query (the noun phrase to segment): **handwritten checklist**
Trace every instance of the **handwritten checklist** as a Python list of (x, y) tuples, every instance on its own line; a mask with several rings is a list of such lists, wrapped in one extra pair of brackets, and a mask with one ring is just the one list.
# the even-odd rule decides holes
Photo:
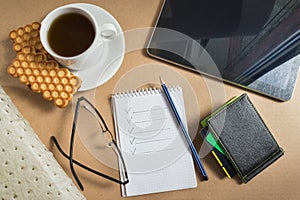
[[(165, 98), (160, 89), (150, 89), (145, 90), (117, 93), (112, 96), (112, 101), (117, 141), (123, 155), (128, 173), (129, 182), (126, 186), (122, 186), (122, 196), (132, 196), (152, 193), (169, 191), (196, 187), (197, 186), (195, 173), (191, 154), (179, 127), (173, 115)], [(187, 128), (187, 123), (184, 106), (182, 91), (180, 87), (170, 88), (171, 94), (175, 100), (175, 103)]]

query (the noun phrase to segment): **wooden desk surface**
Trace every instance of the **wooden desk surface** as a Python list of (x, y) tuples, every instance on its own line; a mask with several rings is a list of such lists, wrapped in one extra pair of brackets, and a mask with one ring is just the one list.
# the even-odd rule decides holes
[[(113, 121), (110, 102), (110, 96), (117, 86), (120, 80), (126, 80), (126, 75), (144, 68), (149, 70), (149, 63), (159, 67), (140, 76), (128, 77), (127, 87), (139, 87), (142, 83), (159, 81), (152, 79), (159, 73), (163, 73), (171, 82), (172, 78), (168, 78), (172, 74), (176, 76), (191, 88), (196, 99), (195, 109), (199, 114), (191, 112), (189, 126), (196, 129), (199, 122), (204, 116), (211, 112), (214, 107), (219, 106), (234, 95), (239, 95), (246, 92), (250, 97), (278, 142), (285, 149), (285, 155), (253, 179), (248, 184), (242, 184), (237, 177), (231, 180), (227, 179), (218, 165), (211, 155), (206, 156), (203, 161), (210, 178), (208, 182), (202, 182), (197, 170), (198, 187), (193, 189), (140, 196), (134, 199), (283, 199), (300, 199), (300, 174), (299, 170), (300, 162), (299, 150), (300, 142), (300, 105), (300, 84), (299, 77), (292, 99), (287, 102), (280, 102), (240, 88), (208, 79), (200, 75), (161, 62), (147, 56), (142, 48), (127, 53), (119, 70), (110, 80), (93, 91), (97, 106), (105, 118), (109, 126), (113, 131)], [(43, 1), (33, 0), (29, 1), (11, 0), (9, 1), (1, 1), (0, 11), (1, 15), (0, 26), (0, 83), (14, 102), (22, 114), (30, 123), (43, 142), (53, 153), (66, 172), (71, 177), (68, 163), (53, 146), (49, 139), (51, 135), (55, 135), (64, 149), (68, 149), (72, 118), (72, 105), (65, 109), (59, 109), (54, 107), (53, 103), (44, 101), (40, 94), (35, 94), (22, 85), (18, 81), (7, 74), (6, 70), (16, 54), (12, 51), (12, 43), (8, 37), (8, 33), (12, 30), (35, 21), (41, 21), (52, 9), (65, 4), (77, 2), (73, 0), (53, 0)], [(125, 33), (140, 28), (153, 27), (163, 0), (89, 0), (87, 2), (95, 4), (110, 12), (118, 21)], [(77, 169), (85, 188), (84, 195), (89, 199), (121, 199), (119, 185), (91, 175), (82, 170)], [(83, 161), (97, 165), (97, 161), (90, 155), (77, 138), (75, 155)], [(194, 141), (199, 150), (201, 140), (197, 135)], [(212, 88), (207, 88), (207, 83), (212, 87), (220, 88), (219, 94)], [(127, 37), (126, 43), (130, 42)]]

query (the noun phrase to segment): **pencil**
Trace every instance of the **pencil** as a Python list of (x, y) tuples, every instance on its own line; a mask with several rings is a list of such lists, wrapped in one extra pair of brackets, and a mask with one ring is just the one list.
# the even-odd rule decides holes
[(208, 176), (207, 175), (204, 167), (194, 146), (190, 137), (183, 123), (177, 110), (173, 101), (166, 85), (160, 76), (160, 80), (162, 88), (172, 109), (173, 112), (181, 128), (187, 142), (192, 153), (194, 160), (195, 160), (198, 167), (199, 168), (204, 180), (208, 180)]

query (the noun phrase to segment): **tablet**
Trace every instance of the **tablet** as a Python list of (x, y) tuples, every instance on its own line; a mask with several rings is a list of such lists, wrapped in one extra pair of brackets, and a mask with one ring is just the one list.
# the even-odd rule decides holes
[(205, 75), (211, 76), (225, 81), (260, 93), (279, 100), (284, 101), (289, 100), (292, 96), (300, 65), (300, 1), (296, 0), (232, 0), (228, 1), (220, 0), (165, 0), (158, 18), (155, 28), (148, 44), (147, 51), (149, 55)]

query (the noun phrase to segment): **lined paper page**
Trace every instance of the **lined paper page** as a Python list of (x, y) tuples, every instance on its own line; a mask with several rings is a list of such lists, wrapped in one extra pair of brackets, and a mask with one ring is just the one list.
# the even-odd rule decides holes
[[(132, 196), (152, 193), (169, 191), (196, 187), (197, 185), (192, 156), (180, 128), (164, 95), (160, 89), (151, 89), (149, 90), (137, 91), (115, 94), (112, 98), (114, 116), (117, 141), (124, 157), (125, 163), (128, 173), (129, 183), (122, 187), (122, 196)], [(187, 128), (187, 123), (184, 106), (182, 91), (180, 87), (170, 88), (171, 95), (185, 125)]]

